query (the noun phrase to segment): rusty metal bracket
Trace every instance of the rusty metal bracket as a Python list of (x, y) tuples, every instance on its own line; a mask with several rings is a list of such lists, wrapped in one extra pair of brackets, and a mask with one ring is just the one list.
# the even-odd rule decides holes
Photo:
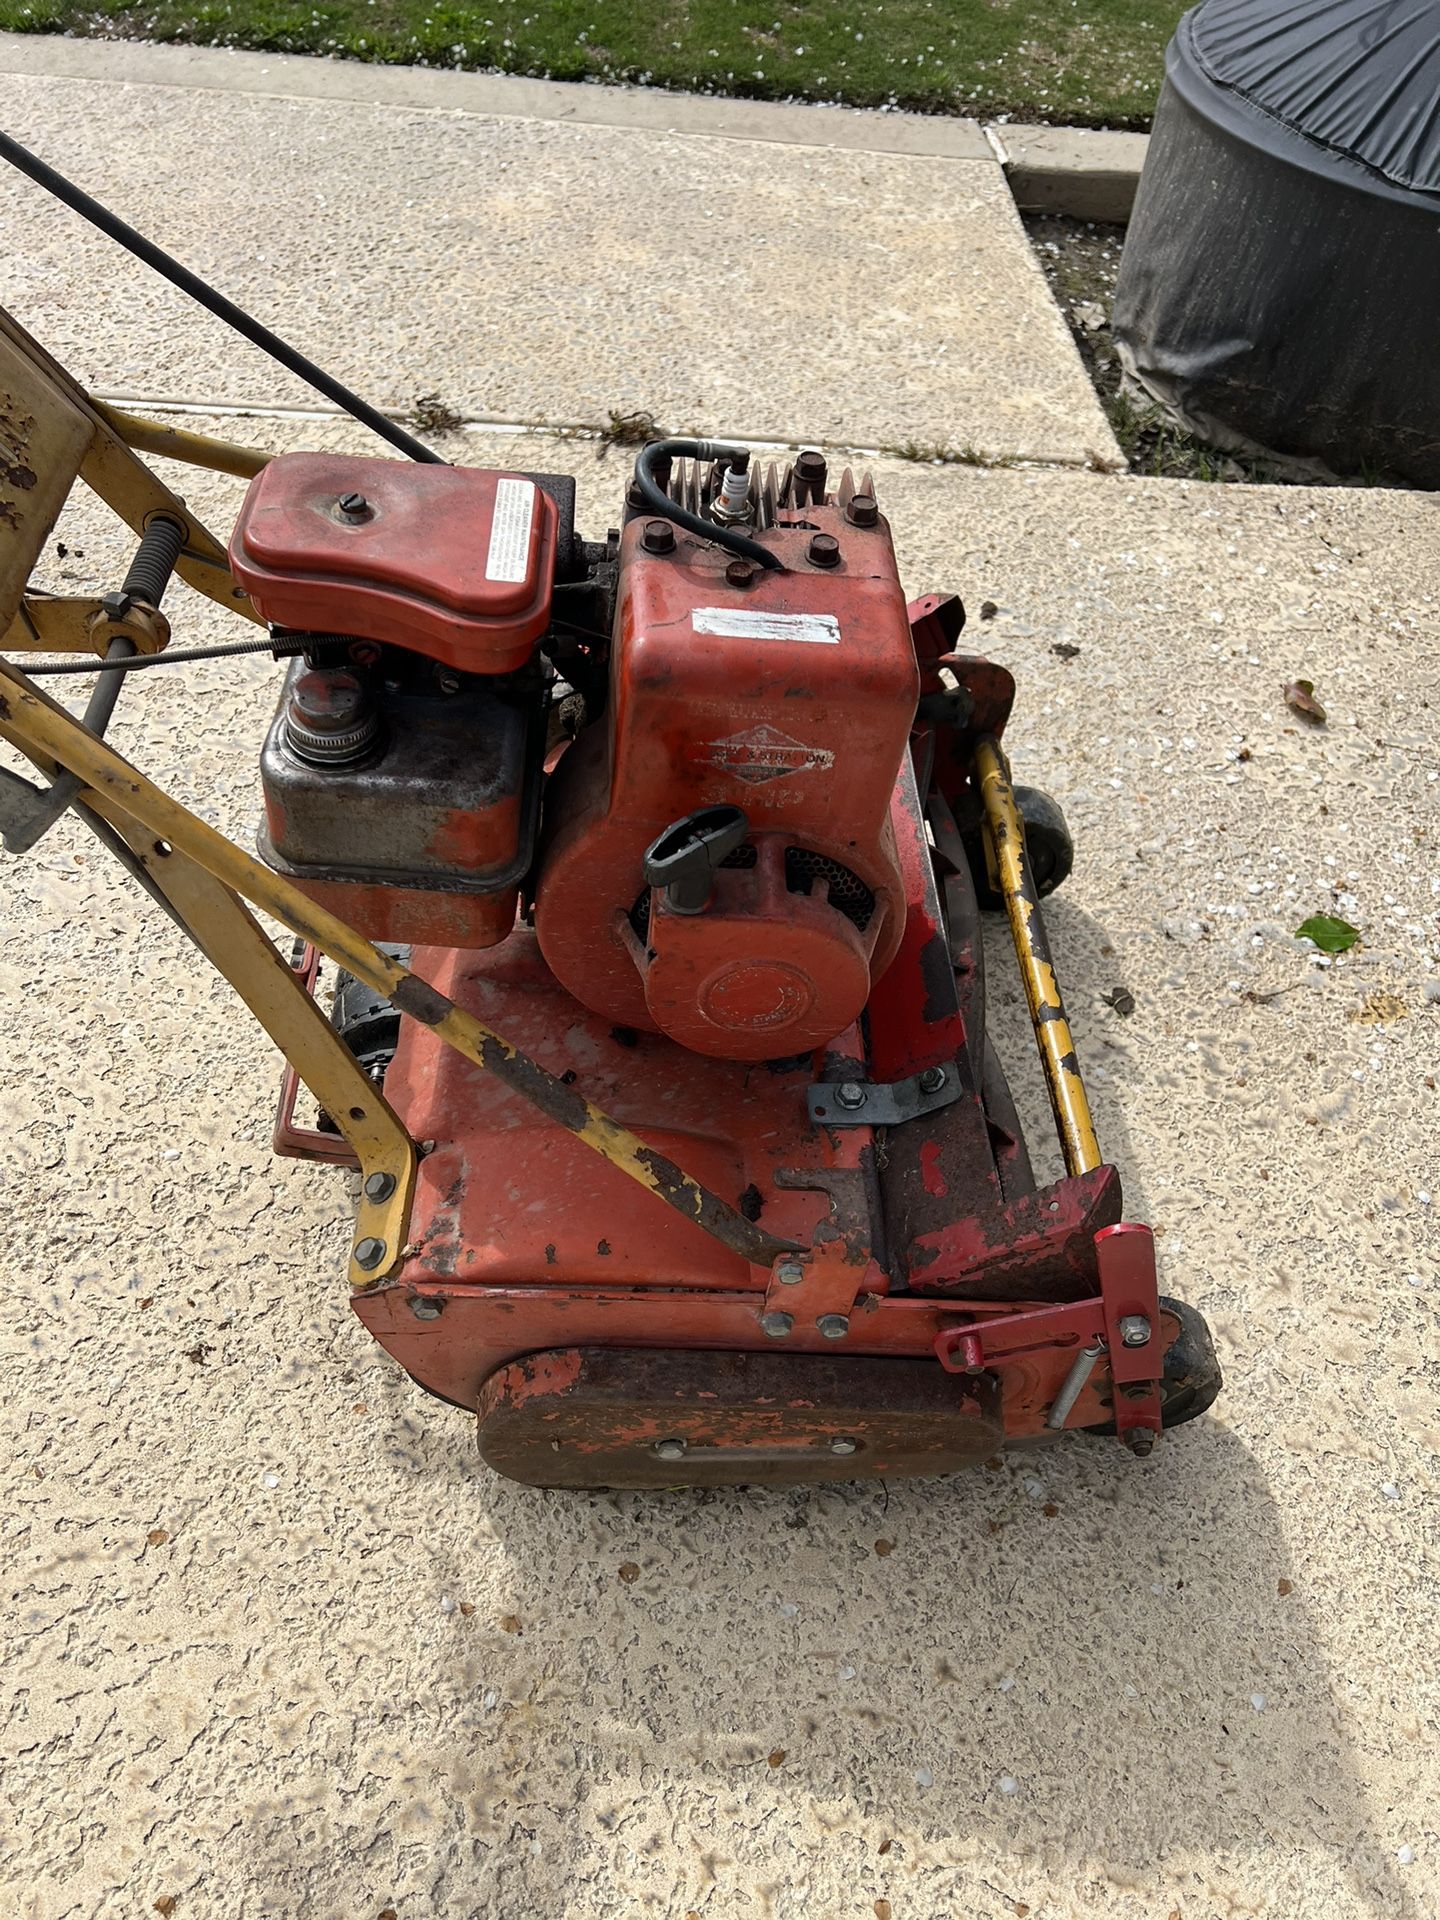
[(952, 1105), (966, 1091), (956, 1064), (930, 1066), (907, 1079), (886, 1083), (851, 1080), (813, 1084), (807, 1091), (808, 1110), (815, 1125), (834, 1128), (893, 1127)]
[[(951, 1372), (975, 1375), (1047, 1349), (1072, 1350), (1089, 1364), (1105, 1352), (1114, 1385), (1114, 1412), (1117, 1437), (1139, 1457), (1148, 1453), (1162, 1429), (1159, 1389), (1165, 1347), (1157, 1287), (1153, 1235), (1147, 1225), (1122, 1223), (1100, 1229), (1094, 1237), (1100, 1284), (1098, 1296), (1062, 1303), (1030, 1307), (1012, 1314), (980, 1317), (941, 1330), (933, 1345), (941, 1365)], [(1069, 1376), (1061, 1389), (1062, 1399), (1072, 1383)]]

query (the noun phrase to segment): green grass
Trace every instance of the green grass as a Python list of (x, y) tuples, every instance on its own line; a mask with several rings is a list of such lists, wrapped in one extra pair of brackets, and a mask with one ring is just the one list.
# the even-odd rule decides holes
[(116, 0), (87, 5), (64, 0), (0, 0), (0, 27), (13, 30), (169, 40), (452, 68), (494, 69), (566, 80), (598, 80), (762, 98), (785, 98), (1096, 125), (1145, 125), (1161, 81), (1163, 49), (1184, 7), (1176, 0), (852, 0), (489, 0), (479, 5), (427, 4), (420, 0)]

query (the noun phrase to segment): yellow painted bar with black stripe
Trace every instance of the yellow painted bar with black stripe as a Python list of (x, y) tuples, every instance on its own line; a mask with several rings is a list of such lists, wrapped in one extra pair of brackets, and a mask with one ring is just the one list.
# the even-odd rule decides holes
[(1014, 795), (1009, 766), (998, 740), (984, 735), (975, 744), (975, 766), (998, 882), (1005, 906), (1066, 1165), (1072, 1177), (1103, 1164), (1087, 1097), (1058, 983), (1026, 849), (1023, 822)]
[(796, 1246), (763, 1230), (680, 1168), (464, 1010), (169, 797), (31, 683), (14, 663), (0, 658), (0, 734), (24, 751), (36, 748), (148, 829), (154, 839), (145, 861), (163, 863), (171, 848), (185, 855), (226, 886), (304, 938), (335, 962), (562, 1126), (638, 1184), (750, 1262), (765, 1266)]

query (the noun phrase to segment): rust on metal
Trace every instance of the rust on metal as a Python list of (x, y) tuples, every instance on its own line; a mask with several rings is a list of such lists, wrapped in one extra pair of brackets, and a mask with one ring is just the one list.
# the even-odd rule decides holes
[(946, 1473), (985, 1460), (1005, 1441), (998, 1383), (992, 1378), (960, 1383), (927, 1360), (836, 1358), (811, 1354), (681, 1352), (594, 1347), (533, 1354), (500, 1368), (482, 1387), (478, 1402), (479, 1450), (488, 1464), (512, 1478), (539, 1486), (639, 1488), (741, 1484), (799, 1484), (906, 1473)]

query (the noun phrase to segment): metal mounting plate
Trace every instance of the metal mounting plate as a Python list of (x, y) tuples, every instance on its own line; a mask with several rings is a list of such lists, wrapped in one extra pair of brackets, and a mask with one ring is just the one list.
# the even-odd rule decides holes
[[(809, 1115), (817, 1125), (838, 1128), (865, 1126), (892, 1127), (948, 1106), (960, 1098), (964, 1090), (959, 1070), (953, 1062), (892, 1083), (849, 1081), (813, 1084), (807, 1093)], [(928, 1082), (936, 1075), (943, 1076), (934, 1087), (922, 1088), (922, 1081)]]

